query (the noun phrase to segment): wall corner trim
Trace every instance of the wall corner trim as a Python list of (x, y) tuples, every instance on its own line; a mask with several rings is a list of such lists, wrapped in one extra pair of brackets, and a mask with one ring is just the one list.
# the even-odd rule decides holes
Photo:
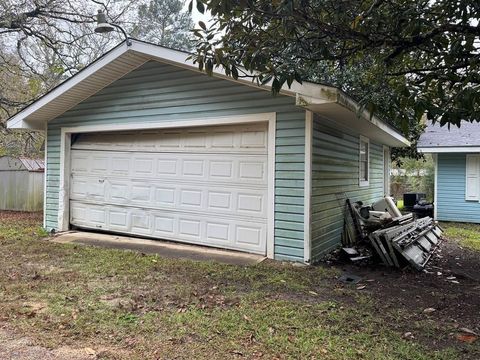
[(312, 182), (312, 160), (313, 126), (313, 112), (306, 110), (305, 113), (305, 163), (304, 186), (304, 263), (311, 263), (311, 204)]

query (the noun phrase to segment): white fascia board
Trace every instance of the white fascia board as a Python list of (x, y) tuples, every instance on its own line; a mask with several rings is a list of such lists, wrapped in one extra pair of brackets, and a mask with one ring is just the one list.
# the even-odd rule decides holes
[(34, 112), (47, 105), (53, 100), (62, 94), (75, 86), (96, 72), (110, 63), (130, 49), (125, 43), (121, 43), (118, 47), (111, 50), (111, 52), (92, 63), (83, 71), (79, 72), (50, 92), (16, 114), (7, 122), (7, 128), (28, 128), (25, 119)]
[[(381, 120), (376, 116), (365, 110), (361, 110), (360, 114), (363, 119), (370, 122), (379, 128), (383, 131), (402, 143), (406, 146), (410, 146), (410, 142), (403, 136), (388, 124)], [(338, 103), (351, 110), (357, 113), (360, 111), (360, 106), (352, 99), (346, 95), (343, 91), (339, 90), (339, 96)]]
[(313, 84), (319, 87), (319, 96), (314, 97), (309, 95), (297, 93), (296, 100), (296, 105), (309, 109), (315, 112), (318, 112), (322, 105), (329, 104), (337, 104), (347, 109), (353, 113), (359, 114), (361, 119), (369, 122), (385, 133), (392, 137), (398, 142), (404, 146), (409, 146), (410, 142), (397, 131), (374, 115), (372, 116), (367, 110), (360, 111), (360, 106), (352, 99), (339, 89), (326, 87), (321, 85)]
[(434, 153), (432, 154), (439, 153), (480, 153), (480, 146), (453, 146), (451, 147), (418, 147), (418, 151), (422, 153)]

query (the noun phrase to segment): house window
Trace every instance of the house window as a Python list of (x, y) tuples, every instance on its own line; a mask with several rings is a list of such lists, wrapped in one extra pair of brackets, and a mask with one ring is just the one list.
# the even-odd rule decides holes
[(370, 152), (369, 139), (362, 136), (360, 136), (359, 143), (359, 186), (369, 186), (369, 178)]
[(479, 201), (480, 199), (479, 192), (480, 194), (480, 155), (476, 154), (466, 154), (466, 184), (465, 199), (468, 201)]

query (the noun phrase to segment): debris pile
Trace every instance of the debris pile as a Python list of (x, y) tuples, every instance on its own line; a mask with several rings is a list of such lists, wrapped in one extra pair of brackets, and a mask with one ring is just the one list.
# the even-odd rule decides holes
[[(402, 268), (409, 265), (418, 270), (422, 270), (441, 242), (442, 229), (434, 221), (431, 217), (424, 217), (416, 220), (412, 214), (403, 215), (396, 206), (392, 198), (386, 197), (377, 201), (370, 206), (365, 206), (360, 202), (352, 203), (346, 198), (346, 213), (342, 240), (344, 247), (342, 251), (350, 260), (355, 262), (364, 260), (375, 255), (381, 262), (387, 266)], [(373, 254), (370, 256), (368, 246)]]

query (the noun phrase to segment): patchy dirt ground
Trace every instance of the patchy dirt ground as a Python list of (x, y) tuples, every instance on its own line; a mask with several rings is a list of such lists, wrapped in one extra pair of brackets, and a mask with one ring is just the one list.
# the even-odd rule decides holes
[(384, 314), (393, 309), (402, 309), (406, 313), (400, 322), (392, 321), (391, 326), (401, 332), (410, 333), (413, 324), (426, 319), (437, 327), (446, 330), (443, 334), (434, 339), (419, 331), (415, 335), (419, 341), (428, 343), (435, 348), (441, 348), (447, 346), (458, 346), (464, 333), (480, 332), (480, 274), (479, 270), (480, 262), (480, 253), (460, 247), (455, 241), (444, 239), (441, 247), (428, 264), (424, 272), (418, 272), (409, 269), (402, 271), (388, 269), (377, 266), (357, 266), (349, 264), (337, 264), (345, 273), (360, 276), (362, 279), (356, 286), (371, 295), (379, 298), (375, 306), (378, 312)]
[[(379, 267), (359, 267), (348, 264), (301, 267), (275, 262), (246, 267), (170, 259), (130, 252), (51, 243), (39, 227), (41, 218), (37, 215), (0, 212), (0, 359), (223, 359), (227, 358), (274, 359), (306, 358), (317, 359), (480, 359), (480, 304), (479, 253), (461, 248), (456, 241), (446, 239), (441, 250), (430, 263), (426, 272), (395, 271)], [(355, 284), (346, 284), (338, 280), (342, 274), (357, 275), (361, 280)]]
[(61, 360), (65, 359), (78, 360), (90, 360), (96, 358), (96, 353), (92, 348), (76, 349), (66, 347), (62, 347), (55, 349), (48, 349), (44, 347), (36, 345), (32, 339), (25, 337), (10, 330), (5, 325), (0, 328), (0, 359), (9, 360), (19, 359), (26, 360), (36, 360), (40, 359), (45, 360)]

